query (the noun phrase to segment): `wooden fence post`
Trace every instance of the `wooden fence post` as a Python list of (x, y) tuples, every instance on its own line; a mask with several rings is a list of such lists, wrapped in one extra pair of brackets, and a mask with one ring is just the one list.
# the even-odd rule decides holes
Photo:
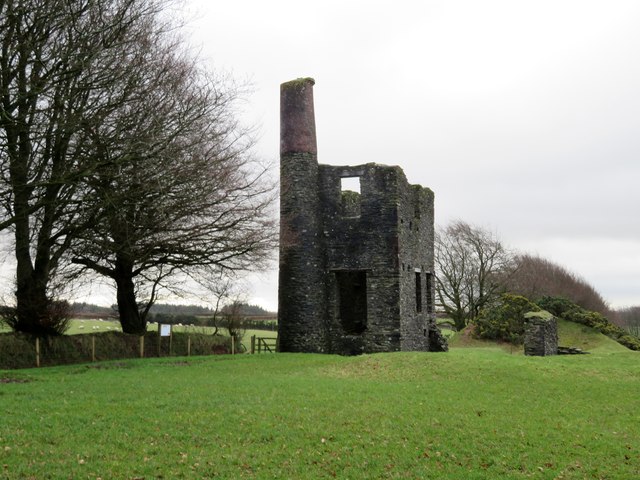
[(140, 358), (144, 358), (144, 336), (140, 336), (139, 341)]
[(191, 338), (189, 335), (187, 345), (187, 356), (190, 356), (191, 354)]
[(251, 354), (254, 354), (255, 352), (255, 345), (256, 335), (252, 335), (251, 338)]
[(231, 338), (231, 354), (234, 355), (235, 353), (235, 335), (232, 335)]
[(92, 358), (92, 362), (95, 362), (96, 360), (96, 348), (95, 337), (93, 334), (91, 337), (91, 346)]
[(36, 358), (36, 367), (40, 367), (40, 344), (39, 339), (37, 336), (35, 340)]

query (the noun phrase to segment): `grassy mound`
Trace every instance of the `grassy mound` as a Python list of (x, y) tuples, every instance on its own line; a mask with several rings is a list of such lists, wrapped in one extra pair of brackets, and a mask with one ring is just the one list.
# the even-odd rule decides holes
[[(558, 331), (559, 345), (566, 346), (577, 347), (587, 352), (610, 353), (630, 351), (629, 349), (619, 343), (596, 330), (590, 327), (561, 319), (558, 319)], [(450, 348), (496, 348), (511, 353), (523, 353), (523, 346), (515, 346), (506, 342), (479, 339), (473, 338), (473, 325), (461, 332), (458, 332), (449, 339), (449, 344)]]
[(577, 347), (585, 351), (603, 353), (612, 353), (629, 351), (629, 349), (619, 343), (596, 330), (590, 327), (561, 319), (558, 319), (558, 329), (559, 345), (566, 346)]

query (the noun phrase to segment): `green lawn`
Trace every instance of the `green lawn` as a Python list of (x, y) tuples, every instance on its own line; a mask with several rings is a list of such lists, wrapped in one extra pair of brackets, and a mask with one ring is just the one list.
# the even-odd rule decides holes
[(447, 353), (400, 353), (342, 357), (326, 355), (281, 354), (152, 359), (0, 373), (0, 478), (130, 478), (229, 478), (342, 478), (485, 479), (508, 478), (569, 479), (631, 479), (640, 477), (640, 355), (631, 351), (541, 358), (510, 355), (497, 348), (459, 348)]

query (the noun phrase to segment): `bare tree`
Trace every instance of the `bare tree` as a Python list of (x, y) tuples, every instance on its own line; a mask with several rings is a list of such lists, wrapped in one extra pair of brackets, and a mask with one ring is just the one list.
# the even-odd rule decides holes
[(476, 318), (481, 309), (497, 296), (502, 290), (506, 279), (513, 270), (512, 256), (503, 246), (493, 233), (461, 221), (456, 221), (443, 228), (437, 229), (435, 242), (436, 292), (440, 306), (454, 322), (456, 329), (461, 330), (472, 320)]
[(165, 2), (159, 0), (2, 0), (0, 6), (0, 229), (12, 229), (16, 262), (16, 329), (38, 334), (59, 333), (53, 318), (50, 282), (77, 232), (87, 226), (81, 213), (83, 203), (78, 186), (85, 173), (95, 169), (97, 160), (87, 153), (90, 128), (120, 105), (125, 84), (120, 81), (127, 72), (121, 68), (123, 60), (140, 43), (139, 28), (157, 13)]
[(146, 317), (160, 287), (171, 290), (176, 275), (199, 277), (210, 274), (218, 275), (221, 270), (254, 270), (263, 267), (274, 246), (275, 224), (271, 209), (275, 196), (274, 182), (269, 181), (266, 168), (253, 158), (250, 151), (252, 141), (247, 131), (240, 128), (233, 115), (238, 92), (225, 78), (216, 78), (198, 68), (195, 61), (182, 51), (179, 40), (162, 42), (151, 28), (135, 63), (127, 66), (132, 81), (125, 108), (113, 112), (91, 131), (91, 152), (100, 165), (83, 179), (85, 219), (93, 228), (81, 231), (72, 243), (73, 263), (112, 279), (116, 285), (118, 309), (123, 332), (140, 334), (146, 330)]
[(235, 279), (226, 272), (222, 271), (215, 279), (211, 275), (206, 279), (208, 283), (207, 288), (213, 296), (213, 315), (208, 324), (214, 328), (213, 335), (217, 335), (220, 327), (226, 329), (230, 337), (235, 343), (236, 352), (240, 350), (242, 345), (242, 341), (246, 333), (244, 322), (243, 310), (246, 305), (242, 291), (239, 289)]

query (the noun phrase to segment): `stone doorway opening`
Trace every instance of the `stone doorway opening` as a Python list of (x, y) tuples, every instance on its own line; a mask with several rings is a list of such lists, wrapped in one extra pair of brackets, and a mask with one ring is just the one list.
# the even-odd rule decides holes
[(352, 270), (348, 271), (335, 271), (337, 288), (338, 312), (340, 322), (345, 334), (354, 335), (363, 333), (367, 327), (367, 278), (366, 271), (358, 270)]

